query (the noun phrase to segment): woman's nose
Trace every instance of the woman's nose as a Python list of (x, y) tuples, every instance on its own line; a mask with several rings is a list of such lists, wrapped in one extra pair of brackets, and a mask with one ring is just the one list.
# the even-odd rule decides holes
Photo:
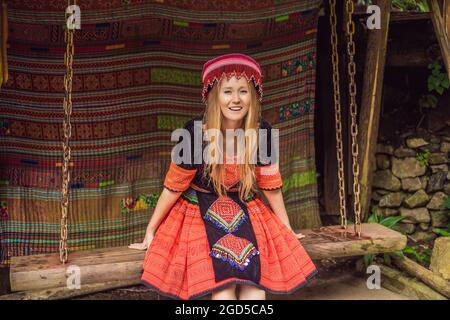
[(239, 93), (237, 92), (236, 91), (233, 95), (233, 102), (237, 103), (235, 102), (239, 103), (240, 101)]

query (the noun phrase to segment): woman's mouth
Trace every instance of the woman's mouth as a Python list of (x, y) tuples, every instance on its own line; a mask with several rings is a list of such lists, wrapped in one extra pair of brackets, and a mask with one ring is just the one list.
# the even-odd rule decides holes
[(237, 112), (237, 111), (241, 111), (242, 109), (242, 107), (240, 106), (236, 106), (234, 107), (230, 107), (228, 108), (229, 110)]

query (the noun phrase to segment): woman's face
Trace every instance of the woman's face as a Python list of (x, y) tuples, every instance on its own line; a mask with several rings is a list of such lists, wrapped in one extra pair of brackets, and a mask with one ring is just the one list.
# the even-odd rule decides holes
[(234, 76), (228, 80), (223, 78), (219, 86), (219, 103), (224, 120), (224, 123), (240, 125), (247, 114), (250, 106), (250, 94), (249, 85), (245, 77), (243, 75), (239, 80)]

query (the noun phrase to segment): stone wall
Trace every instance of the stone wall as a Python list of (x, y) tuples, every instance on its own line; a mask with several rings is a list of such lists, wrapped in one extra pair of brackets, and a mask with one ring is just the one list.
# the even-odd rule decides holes
[(450, 174), (449, 170), (450, 136), (441, 136), (418, 131), (411, 133), (403, 134), (397, 142), (397, 146), (387, 143), (381, 143), (377, 145), (376, 164), (376, 170), (374, 174), (371, 212), (385, 216), (395, 216), (400, 215), (406, 217), (399, 225), (412, 239), (429, 241), (434, 239), (438, 236), (431, 230), (435, 228), (447, 228), (450, 211), (443, 209), (442, 204), (450, 194)]

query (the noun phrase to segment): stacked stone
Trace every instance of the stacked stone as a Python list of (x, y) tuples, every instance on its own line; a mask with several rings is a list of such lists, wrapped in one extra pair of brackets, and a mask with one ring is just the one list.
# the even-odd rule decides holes
[[(415, 240), (432, 240), (438, 236), (431, 229), (436, 228), (446, 228), (449, 221), (449, 210), (443, 210), (443, 203), (450, 194), (450, 174), (449, 170), (450, 160), (450, 137), (427, 136), (429, 137), (411, 136), (404, 138), (402, 145), (396, 148), (388, 144), (381, 144), (377, 145), (376, 164), (377, 169), (374, 174), (372, 193), (372, 212), (384, 216), (395, 216), (400, 215), (406, 218), (398, 225)], [(418, 154), (429, 151), (428, 166), (422, 164), (415, 158)]]

